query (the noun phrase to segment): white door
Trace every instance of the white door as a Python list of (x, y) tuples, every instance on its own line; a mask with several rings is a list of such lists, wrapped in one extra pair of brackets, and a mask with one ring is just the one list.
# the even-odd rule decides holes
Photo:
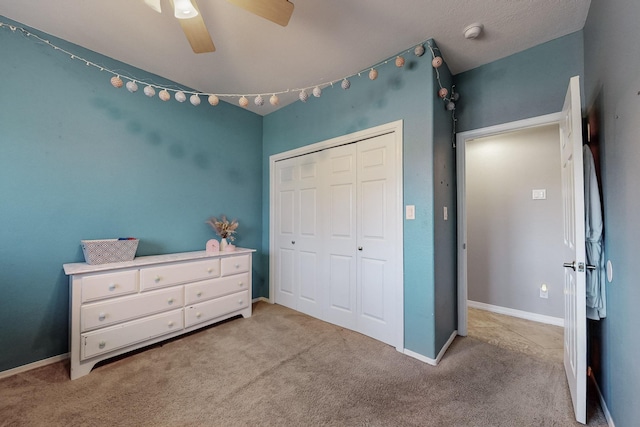
[(297, 291), (295, 241), (297, 237), (296, 207), (298, 195), (299, 168), (297, 166), (297, 159), (293, 158), (280, 161), (276, 163), (275, 178), (277, 182), (275, 200), (275, 251), (274, 258), (277, 263), (275, 270), (275, 298), (278, 303), (291, 308), (296, 307)]
[(586, 381), (587, 377), (586, 358), (586, 305), (585, 270), (584, 187), (582, 149), (581, 108), (579, 78), (574, 76), (570, 81), (562, 112), (563, 116), (560, 127), (562, 178), (562, 190), (564, 218), (564, 243), (565, 247), (564, 272), (565, 323), (564, 330), (564, 365), (573, 403), (576, 421), (586, 423)]
[(396, 311), (395, 287), (402, 285), (395, 282), (396, 272), (395, 257), (397, 241), (397, 231), (398, 212), (396, 188), (397, 171), (395, 167), (396, 161), (395, 135), (387, 134), (358, 142), (357, 151), (357, 243), (358, 247), (357, 272), (358, 331), (388, 344), (394, 344)]
[(318, 187), (319, 171), (317, 154), (311, 154), (302, 158), (296, 158), (280, 161), (276, 166), (276, 175), (278, 181), (276, 199), (276, 257), (278, 265), (276, 269), (276, 300), (281, 304), (313, 316), (319, 316), (322, 309), (320, 267), (322, 247), (322, 236), (318, 215), (320, 192)]
[(357, 144), (348, 144), (327, 150), (326, 183), (326, 193), (327, 199), (325, 215), (323, 219), (327, 235), (325, 265), (326, 278), (325, 285), (325, 320), (340, 326), (353, 330), (357, 330), (356, 279), (357, 249), (356, 218), (356, 193), (357, 155), (356, 150)]

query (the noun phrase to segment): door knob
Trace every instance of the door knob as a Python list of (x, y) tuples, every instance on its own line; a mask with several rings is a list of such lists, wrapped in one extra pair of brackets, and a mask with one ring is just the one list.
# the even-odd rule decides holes
[(591, 265), (587, 264), (586, 266), (587, 270), (595, 270), (598, 268), (594, 265)]
[[(581, 262), (577, 263), (574, 261), (570, 263), (563, 263), (563, 267), (568, 268), (572, 268), (574, 271), (583, 272), (585, 271), (585, 263)], [(586, 268), (590, 270), (595, 270), (596, 268), (597, 267), (591, 265), (587, 265)]]
[(358, 248), (359, 251), (362, 251), (363, 249), (362, 245), (361, 247), (360, 245)]
[(295, 244), (295, 241), (290, 242), (293, 244)]
[(572, 268), (575, 272), (576, 268), (575, 261), (574, 261), (570, 263), (565, 262), (564, 264), (563, 262), (563, 267), (568, 268)]

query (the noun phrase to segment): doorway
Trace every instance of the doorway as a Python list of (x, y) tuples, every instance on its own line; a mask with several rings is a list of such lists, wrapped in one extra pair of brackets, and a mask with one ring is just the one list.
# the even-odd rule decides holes
[[(562, 213), (559, 166), (559, 131), (560, 113), (538, 117), (457, 134), (458, 233), (458, 334), (467, 336), (468, 306), (498, 313), (561, 326), (563, 314), (562, 271), (553, 262), (562, 247)], [(540, 138), (554, 138), (544, 146), (539, 143)], [(547, 226), (553, 229), (546, 232)]]

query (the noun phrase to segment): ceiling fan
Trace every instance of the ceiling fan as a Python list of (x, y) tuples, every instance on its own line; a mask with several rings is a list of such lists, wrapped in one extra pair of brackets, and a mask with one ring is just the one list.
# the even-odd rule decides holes
[[(178, 19), (185, 34), (194, 52), (198, 53), (215, 52), (215, 47), (197, 5), (196, 0), (170, 0), (174, 12), (174, 16)], [(295, 5), (287, 0), (226, 0), (231, 3), (241, 7), (248, 11), (282, 26), (287, 26)], [(143, 0), (147, 5), (159, 13), (161, 13), (161, 0)]]

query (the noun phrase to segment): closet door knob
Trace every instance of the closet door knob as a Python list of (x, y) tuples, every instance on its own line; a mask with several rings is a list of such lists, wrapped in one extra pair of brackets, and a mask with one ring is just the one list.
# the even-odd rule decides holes
[(293, 244), (295, 244), (295, 241), (290, 242)]
[(360, 245), (358, 248), (359, 251), (362, 251), (363, 249), (362, 245), (361, 247)]

